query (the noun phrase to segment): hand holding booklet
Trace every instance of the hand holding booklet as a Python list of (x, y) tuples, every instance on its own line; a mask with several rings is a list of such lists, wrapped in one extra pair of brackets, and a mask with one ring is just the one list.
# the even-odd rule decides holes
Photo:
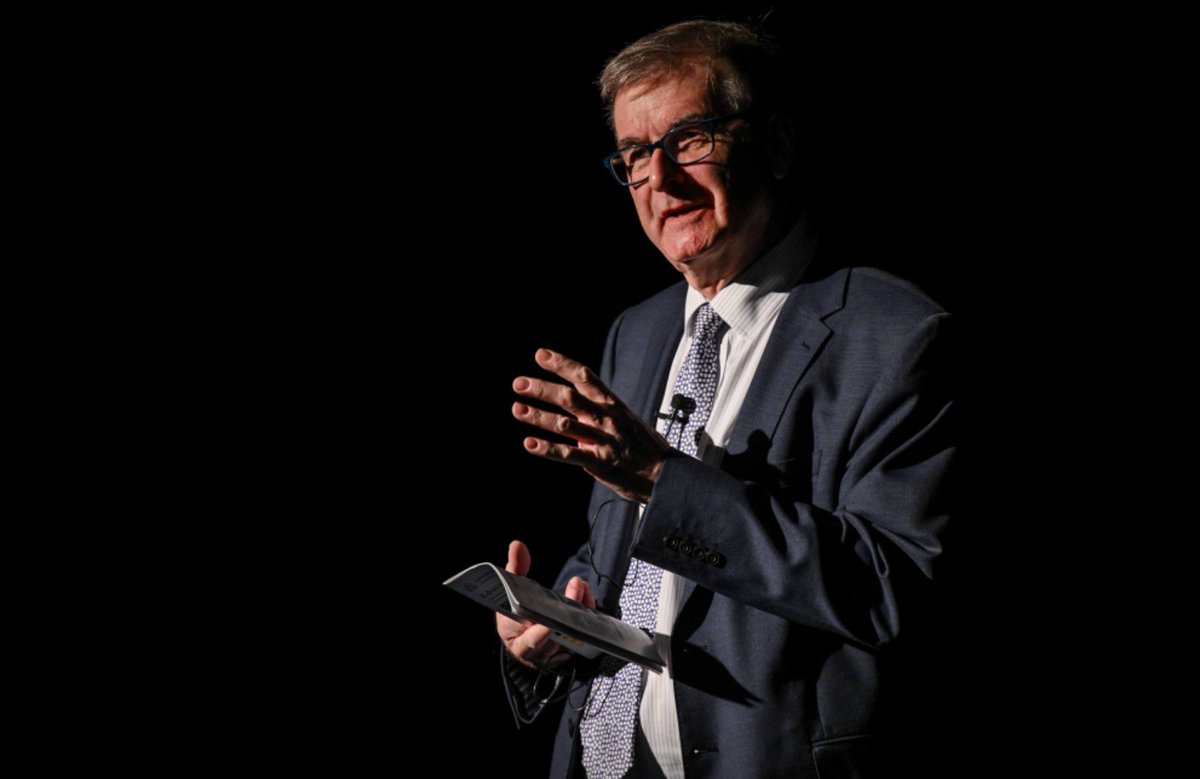
[(628, 662), (637, 663), (661, 674), (664, 662), (649, 633), (597, 610), (588, 608), (525, 577), (516, 575), (487, 562), (474, 565), (445, 581), (444, 585), (495, 611), (515, 619), (530, 620), (553, 629), (553, 640), (583, 657), (594, 658), (604, 651)]

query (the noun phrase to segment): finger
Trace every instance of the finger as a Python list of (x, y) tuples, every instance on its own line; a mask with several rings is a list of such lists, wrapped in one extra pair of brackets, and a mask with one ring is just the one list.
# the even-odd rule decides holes
[(531, 555), (527, 546), (521, 540), (513, 540), (510, 544), (508, 550), (508, 561), (506, 567), (507, 572), (522, 576), (527, 575), (531, 565)]
[(546, 646), (554, 630), (534, 622), (513, 641), (513, 654), (519, 658), (528, 660), (532, 662), (539, 662), (547, 650)]
[(565, 444), (557, 443), (534, 437), (528, 437), (524, 439), (525, 449), (532, 454), (556, 461), (575, 465), (582, 468), (603, 471), (616, 465), (616, 462), (603, 463), (593, 455), (577, 447)]
[[(531, 555), (527, 546), (519, 540), (513, 540), (510, 544), (508, 550), (508, 558), (505, 569), (507, 572), (522, 576), (528, 575), (531, 565)], [(518, 633), (526, 626), (534, 623), (527, 620), (516, 620), (501, 614), (497, 613), (497, 628), (502, 636), (510, 638)]]
[(512, 410), (514, 417), (533, 426), (577, 440), (597, 444), (615, 446), (616, 442), (608, 433), (571, 417), (537, 409), (517, 401), (513, 406)]
[(535, 359), (541, 366), (573, 384), (582, 395), (593, 402), (602, 405), (608, 405), (616, 400), (600, 380), (598, 375), (584, 364), (548, 349), (542, 348), (535, 355)]
[(603, 413), (603, 408), (590, 400), (574, 387), (527, 377), (519, 377), (513, 381), (513, 390), (523, 396), (547, 402), (565, 410), (574, 416), (587, 420), (597, 420)]
[(498, 612), (495, 615), (497, 632), (507, 645), (516, 637), (518, 636), (533, 623), (527, 621), (522, 623)]
[(588, 608), (596, 608), (596, 602), (590, 591), (590, 587), (588, 583), (580, 577), (573, 577), (568, 583), (566, 590), (566, 597), (570, 599), (581, 603)]
[(530, 653), (528, 659), (536, 665), (546, 670), (553, 670), (569, 657), (571, 653), (555, 639), (549, 637), (542, 644)]

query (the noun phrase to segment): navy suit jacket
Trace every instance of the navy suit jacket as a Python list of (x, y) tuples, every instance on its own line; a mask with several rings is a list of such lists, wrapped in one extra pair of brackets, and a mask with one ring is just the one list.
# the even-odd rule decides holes
[[(674, 684), (685, 767), (688, 777), (829, 777), (894, 775), (885, 745), (904, 704), (889, 696), (894, 677), (906, 671), (891, 648), (917, 623), (929, 596), (949, 514), (949, 475), (956, 446), (951, 316), (913, 287), (882, 271), (866, 268), (823, 269), (815, 263), (789, 295), (778, 318), (721, 460), (715, 466), (686, 456), (667, 460), (638, 528), (637, 506), (596, 484), (587, 516), (599, 511), (593, 535), (595, 567), (622, 582), (631, 554), (685, 577), (685, 593), (672, 636)], [(654, 419), (683, 329), (683, 281), (620, 314), (610, 329), (600, 370), (604, 383), (646, 420)], [(563, 710), (554, 749), (551, 777), (582, 776), (578, 724), (594, 662), (578, 662), (581, 680)], [(601, 610), (618, 615), (619, 591), (594, 573), (585, 542), (553, 584), (560, 593), (573, 575), (589, 581)], [(501, 651), (504, 683), (515, 712), (534, 709), (527, 672)]]

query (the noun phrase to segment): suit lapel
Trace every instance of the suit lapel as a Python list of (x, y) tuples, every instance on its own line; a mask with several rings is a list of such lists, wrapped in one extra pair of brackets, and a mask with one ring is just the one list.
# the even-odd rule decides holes
[[(634, 379), (641, 377), (651, 377), (650, 381), (634, 381), (631, 387), (622, 386), (617, 393), (628, 407), (637, 413), (652, 427), (656, 425), (656, 415), (666, 387), (670, 367), (682, 336), (684, 322), (683, 313), (686, 283), (681, 283), (668, 291), (663, 303), (654, 309), (649, 327), (634, 329), (635, 334), (645, 333), (640, 337), (631, 337), (628, 344), (621, 347), (632, 352), (628, 358), (632, 361), (641, 360), (640, 368), (629, 375)], [(619, 542), (613, 549), (614, 557), (611, 564), (614, 578), (623, 582), (629, 563), (629, 550), (633, 543), (638, 514), (637, 503), (623, 501), (617, 510), (621, 512), (615, 519), (621, 526)], [(619, 592), (613, 591), (603, 582), (598, 598), (603, 610), (613, 614), (618, 613)]]
[(656, 415), (666, 388), (669, 370), (683, 333), (684, 323), (682, 314), (686, 292), (686, 284), (681, 284), (672, 290), (667, 304), (657, 310), (657, 321), (650, 334), (644, 351), (641, 375), (654, 377), (651, 382), (638, 382), (634, 397), (630, 401), (630, 407), (637, 412), (653, 427), (656, 423)]
[(754, 377), (739, 412), (729, 439), (729, 454), (743, 453), (752, 432), (760, 431), (772, 439), (784, 408), (800, 379), (829, 336), (831, 331), (821, 320), (817, 314), (800, 304), (800, 297), (795, 289), (781, 309)]
[[(745, 453), (752, 433), (760, 432), (772, 439), (786, 405), (809, 366), (816, 357), (832, 332), (822, 319), (842, 307), (848, 272), (843, 270), (813, 281), (799, 284), (792, 291), (781, 309), (736, 420), (728, 442), (727, 455)], [(680, 615), (696, 587), (695, 581), (683, 577)]]

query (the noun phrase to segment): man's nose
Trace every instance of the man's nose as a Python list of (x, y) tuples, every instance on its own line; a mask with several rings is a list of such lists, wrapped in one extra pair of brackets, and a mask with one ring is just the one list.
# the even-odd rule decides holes
[(677, 178), (681, 171), (681, 167), (661, 147), (653, 151), (650, 162), (649, 175), (649, 183), (654, 190), (662, 190), (670, 180)]

